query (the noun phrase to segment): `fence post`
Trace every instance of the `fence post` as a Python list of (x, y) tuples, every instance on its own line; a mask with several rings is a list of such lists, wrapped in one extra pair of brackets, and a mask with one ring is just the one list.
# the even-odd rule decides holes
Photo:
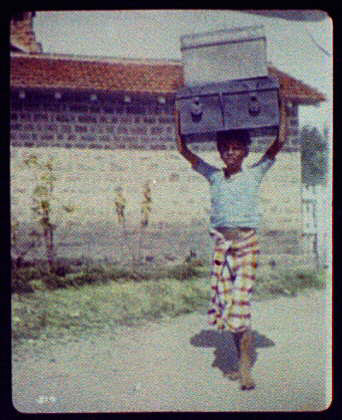
[(303, 232), (304, 240), (307, 244), (309, 241), (309, 246), (304, 249), (304, 251), (314, 257), (317, 269), (318, 269), (327, 264), (327, 239), (326, 230), (327, 216), (325, 213), (325, 206), (327, 198), (327, 192), (324, 185), (316, 185), (312, 186), (303, 184), (302, 189), (303, 228)]

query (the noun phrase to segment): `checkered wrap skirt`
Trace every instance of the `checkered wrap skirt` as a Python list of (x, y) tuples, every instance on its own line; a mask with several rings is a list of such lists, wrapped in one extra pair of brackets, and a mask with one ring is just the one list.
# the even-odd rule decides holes
[(256, 277), (257, 257), (260, 252), (256, 232), (242, 232), (240, 240), (228, 240), (219, 232), (213, 229), (209, 233), (215, 241), (215, 245), (212, 262), (212, 268), (210, 276), (211, 292), (210, 307), (208, 312), (210, 325), (216, 325), (218, 329), (222, 330), (226, 328), (232, 332), (242, 332), (251, 326), (251, 296)]

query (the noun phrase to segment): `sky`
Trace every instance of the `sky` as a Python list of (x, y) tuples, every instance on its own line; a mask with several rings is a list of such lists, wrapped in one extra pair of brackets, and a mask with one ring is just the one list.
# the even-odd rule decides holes
[(309, 125), (322, 130), (325, 125), (332, 128), (332, 40), (333, 22), (329, 17), (319, 22), (298, 22), (260, 16), (234, 10), (183, 10), (164, 10), (62, 11), (37, 12), (33, 22), (37, 41), (42, 43), (44, 53), (57, 53), (109, 57), (172, 59), (181, 60), (180, 37), (185, 34), (198, 33), (251, 25), (264, 25), (267, 42), (267, 60), (279, 69), (317, 89), (327, 97), (328, 101), (317, 106), (300, 106), (300, 126)]

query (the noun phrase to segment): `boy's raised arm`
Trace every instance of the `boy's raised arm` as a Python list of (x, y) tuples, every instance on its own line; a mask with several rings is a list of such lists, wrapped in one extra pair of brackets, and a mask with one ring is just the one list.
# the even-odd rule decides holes
[(280, 122), (278, 134), (276, 139), (268, 149), (265, 153), (262, 159), (266, 157), (270, 159), (274, 159), (278, 152), (280, 151), (284, 144), (286, 139), (286, 107), (285, 102), (283, 99), (280, 103)]
[(179, 111), (176, 110), (175, 112), (176, 132), (176, 136), (177, 148), (181, 155), (192, 164), (193, 168), (197, 165), (199, 158), (198, 156), (194, 154), (191, 150), (189, 150), (183, 138), (180, 133), (180, 124)]

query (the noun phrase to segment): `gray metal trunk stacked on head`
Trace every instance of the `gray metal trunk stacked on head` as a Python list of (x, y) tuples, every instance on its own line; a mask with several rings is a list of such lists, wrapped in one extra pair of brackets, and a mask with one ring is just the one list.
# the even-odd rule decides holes
[(205, 139), (191, 135), (228, 130), (243, 129), (248, 129), (255, 133), (261, 132), (260, 128), (271, 130), (279, 125), (278, 99), (278, 89), (279, 85), (276, 80), (268, 77), (261, 78), (238, 80), (188, 88), (184, 88), (177, 92), (177, 107), (180, 112), (181, 131), (183, 135), (190, 135), (189, 141), (200, 141)]
[(181, 37), (181, 49), (184, 68), (184, 80), (187, 87), (203, 85), (215, 82), (223, 82), (229, 80), (244, 79), (267, 76), (268, 72), (266, 58), (266, 39), (264, 33), (263, 26), (258, 26), (234, 28), (204, 33), (185, 35)]
[(181, 134), (187, 136), (188, 141), (205, 141), (203, 134), (226, 130), (245, 129), (252, 130), (255, 135), (262, 135), (269, 130), (273, 133), (279, 124), (279, 115), (278, 96), (279, 84), (276, 80), (267, 76), (268, 72), (266, 60), (266, 39), (264, 35), (262, 26), (257, 26), (217, 31), (209, 33), (186, 35), (181, 38), (181, 45), (184, 67), (185, 87), (179, 90), (176, 95), (176, 104), (180, 114)]

